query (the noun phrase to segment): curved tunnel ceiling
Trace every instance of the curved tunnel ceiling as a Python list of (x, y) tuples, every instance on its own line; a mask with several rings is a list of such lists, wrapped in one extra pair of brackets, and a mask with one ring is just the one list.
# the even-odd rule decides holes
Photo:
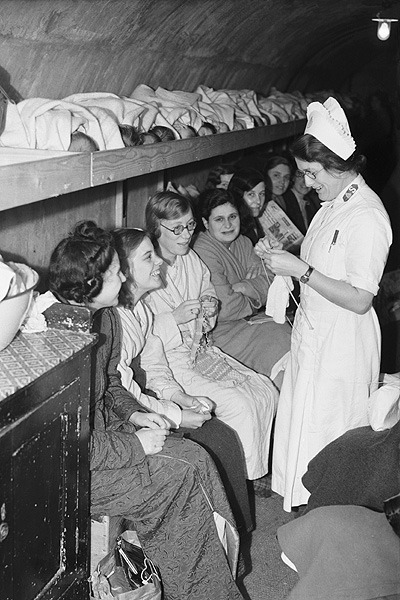
[(376, 39), (376, 25), (371, 20), (379, 10), (383, 16), (400, 18), (400, 0), (383, 0), (384, 4), (370, 0), (8, 0), (0, 0), (0, 83), (17, 99), (32, 97), (61, 98), (76, 92), (105, 91), (128, 96), (138, 84), (193, 91), (200, 83), (216, 88), (250, 88), (267, 95), (273, 86), (282, 91), (333, 89), (337, 91), (354, 91), (354, 87), (395, 87), (399, 24), (393, 26), (393, 36), (385, 43)]

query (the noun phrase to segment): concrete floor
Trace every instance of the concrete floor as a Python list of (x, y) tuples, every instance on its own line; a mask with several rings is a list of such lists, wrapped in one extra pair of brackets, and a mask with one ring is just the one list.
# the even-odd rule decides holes
[(298, 575), (282, 562), (280, 555), (281, 551), (276, 538), (276, 532), (279, 526), (293, 519), (293, 513), (285, 513), (282, 508), (283, 499), (278, 495), (273, 493), (269, 499), (256, 496), (252, 496), (255, 518), (255, 529), (242, 544), (242, 550), (245, 566), (244, 576), (240, 577), (238, 583), (245, 600), (284, 600), (298, 581)]

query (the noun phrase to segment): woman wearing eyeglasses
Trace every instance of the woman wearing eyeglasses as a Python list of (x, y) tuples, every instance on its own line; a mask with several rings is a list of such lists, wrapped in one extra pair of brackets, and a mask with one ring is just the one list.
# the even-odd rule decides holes
[(155, 316), (154, 323), (154, 332), (162, 339), (169, 366), (175, 378), (187, 394), (206, 396), (215, 404), (214, 412), (217, 417), (236, 431), (243, 447), (248, 479), (253, 480), (263, 477), (268, 471), (269, 439), (277, 398), (277, 390), (269, 379), (251, 370), (213, 346), (210, 333), (216, 322), (218, 303), (215, 289), (211, 283), (209, 270), (196, 253), (189, 248), (195, 225), (191, 204), (188, 199), (171, 192), (158, 192), (150, 199), (146, 208), (146, 228), (158, 253), (164, 260), (160, 273), (163, 284), (161, 288), (151, 291), (145, 298)]
[(312, 102), (307, 108), (308, 120), (304, 134), (293, 144), (292, 151), (299, 170), (303, 172), (306, 183), (315, 190), (322, 204), (311, 223), (301, 247), (300, 257), (278, 249), (272, 249), (261, 240), (255, 250), (277, 276), (290, 276), (300, 281), (300, 306), (296, 313), (292, 334), (291, 347), (283, 381), (277, 413), (273, 457), (272, 489), (284, 497), (284, 510), (290, 511), (291, 507), (306, 504), (309, 494), (301, 480), (309, 462), (322, 448), (348, 430), (368, 424), (367, 410), (369, 394), (378, 386), (380, 363), (380, 330), (372, 302), (378, 290), (392, 238), (389, 218), (378, 196), (368, 187), (360, 173), (365, 158), (357, 153), (345, 114), (335, 99), (330, 98), (323, 104)]

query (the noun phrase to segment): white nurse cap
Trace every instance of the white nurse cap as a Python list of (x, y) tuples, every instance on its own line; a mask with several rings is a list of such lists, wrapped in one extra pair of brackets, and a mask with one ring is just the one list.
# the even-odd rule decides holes
[(346, 161), (352, 155), (356, 148), (356, 144), (351, 134), (348, 122), (345, 113), (335, 98), (330, 97), (322, 104), (319, 102), (313, 102), (308, 105), (307, 110), (307, 124), (304, 132), (312, 135), (333, 152)]

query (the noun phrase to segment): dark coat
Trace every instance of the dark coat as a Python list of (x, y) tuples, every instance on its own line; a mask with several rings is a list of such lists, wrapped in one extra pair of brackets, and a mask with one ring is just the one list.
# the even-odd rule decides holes
[[(304, 220), (296, 196), (291, 190), (287, 190), (283, 195), (286, 205), (286, 213), (289, 218), (304, 236), (307, 230), (307, 226)], [(320, 204), (318, 199), (312, 191), (305, 195), (306, 202), (306, 211), (309, 224), (320, 207)]]

